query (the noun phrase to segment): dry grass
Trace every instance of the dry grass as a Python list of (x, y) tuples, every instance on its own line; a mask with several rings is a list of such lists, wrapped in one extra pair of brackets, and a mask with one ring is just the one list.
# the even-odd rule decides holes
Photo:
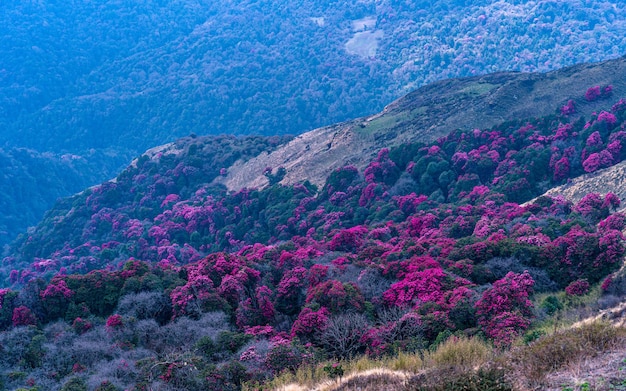
[[(442, 373), (454, 368), (458, 370), (473, 370), (482, 366), (492, 357), (492, 350), (490, 346), (477, 338), (453, 337), (439, 346), (434, 352), (425, 352), (421, 355), (417, 353), (401, 353), (394, 357), (378, 359), (372, 359), (364, 356), (357, 360), (340, 363), (346, 375), (339, 380), (330, 380), (322, 368), (329, 363), (323, 363), (313, 367), (300, 368), (296, 373), (285, 373), (274, 379), (271, 383), (266, 385), (266, 389), (285, 391), (313, 390), (317, 391), (380, 390), (405, 390), (409, 380), (426, 371), (440, 370)], [(385, 387), (381, 388), (382, 383)]]
[(323, 369), (330, 362), (324, 362), (314, 366), (307, 366), (299, 368), (295, 373), (286, 372), (278, 376), (265, 386), (265, 389), (285, 391), (314, 390), (324, 391), (331, 390), (349, 381), (354, 383), (356, 378), (374, 376), (398, 379), (403, 379), (420, 370), (424, 367), (424, 362), (418, 354), (412, 354), (401, 353), (395, 358), (372, 359), (364, 355), (357, 360), (338, 362), (345, 371), (345, 376), (338, 380), (331, 380)]
[(492, 358), (492, 348), (483, 341), (476, 338), (458, 337), (451, 337), (441, 345), (434, 352), (427, 355), (425, 359), (428, 363), (430, 367), (451, 367), (467, 369), (480, 367)]
[(265, 386), (263, 390), (298, 391), (376, 391), (380, 390), (399, 391), (500, 391), (538, 389), (545, 390), (561, 390), (569, 388), (573, 390), (626, 390), (626, 328), (614, 326), (606, 322), (593, 322), (566, 329), (544, 336), (527, 346), (519, 346), (510, 351), (494, 351), (491, 346), (477, 338), (452, 338), (440, 345), (435, 351), (412, 354), (402, 353), (393, 358), (373, 359), (367, 357), (340, 363), (347, 375), (332, 381), (322, 369), (327, 362), (317, 366), (299, 369), (295, 374), (288, 373), (281, 375)]
[(511, 353), (514, 370), (520, 383), (519, 387), (530, 386), (536, 387), (543, 385), (547, 376), (552, 373), (588, 360), (607, 352), (626, 346), (626, 329), (617, 327), (605, 322), (596, 322), (584, 324), (543, 337), (528, 346), (519, 348)]

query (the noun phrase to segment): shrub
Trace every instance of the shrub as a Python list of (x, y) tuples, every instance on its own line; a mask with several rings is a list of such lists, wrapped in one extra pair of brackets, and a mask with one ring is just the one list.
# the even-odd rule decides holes
[(76, 377), (74, 377), (69, 380), (62, 386), (61, 391), (87, 391), (87, 386), (85, 382), (82, 378)]
[(329, 354), (335, 357), (342, 358), (350, 358), (360, 352), (364, 351), (365, 347), (362, 337), (369, 326), (367, 319), (363, 314), (349, 313), (335, 316), (330, 319), (326, 327), (321, 333), (319, 338), (321, 344)]
[(341, 378), (344, 374), (344, 370), (340, 363), (334, 363), (330, 364), (330, 363), (323, 367), (323, 371), (332, 379)]
[(241, 333), (227, 331), (223, 331), (218, 335), (216, 343), (219, 351), (228, 351), (232, 353), (236, 352), (249, 341), (253, 338), (249, 335)]
[(563, 309), (563, 306), (559, 299), (556, 296), (550, 295), (543, 300), (540, 306), (548, 315), (552, 315), (559, 311), (559, 310)]

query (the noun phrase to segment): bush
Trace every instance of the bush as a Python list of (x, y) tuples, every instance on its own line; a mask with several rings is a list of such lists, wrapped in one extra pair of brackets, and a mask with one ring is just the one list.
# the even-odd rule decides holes
[(62, 386), (61, 391), (87, 391), (87, 386), (84, 380), (78, 377), (73, 377)]
[(551, 295), (547, 297), (541, 302), (540, 308), (541, 307), (548, 315), (552, 315), (554, 314), (560, 310), (563, 309), (563, 306), (559, 299), (555, 296)]
[(329, 354), (335, 357), (342, 358), (350, 358), (358, 353), (363, 352), (365, 348), (362, 337), (369, 327), (369, 322), (363, 314), (349, 313), (332, 317), (329, 321), (327, 326), (321, 333), (319, 339), (321, 344)]

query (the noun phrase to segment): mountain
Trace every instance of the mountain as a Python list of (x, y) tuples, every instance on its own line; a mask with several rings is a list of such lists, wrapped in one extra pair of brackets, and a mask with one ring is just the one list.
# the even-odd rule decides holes
[[(626, 276), (619, 269), (624, 264), (626, 216), (617, 211), (622, 202), (614, 192), (590, 193), (573, 202), (560, 195), (547, 197), (546, 191), (590, 174), (599, 176), (626, 161), (626, 107), (622, 58), (598, 64), (582, 65), (547, 74), (499, 74), (435, 83), (389, 105), (381, 114), (326, 127), (295, 137), (190, 135), (144, 152), (114, 179), (59, 200), (40, 222), (8, 247), (0, 266), (0, 386), (7, 389), (92, 390), (153, 389), (230, 391), (265, 387), (271, 379), (287, 372), (324, 370), (329, 378), (341, 376), (344, 361), (361, 356), (411, 358), (412, 363), (456, 346), (469, 346), (470, 356), (483, 353), (480, 363), (455, 377), (491, 381), (511, 390), (511, 384), (500, 369), (486, 366), (492, 346), (504, 354), (519, 352), (525, 365), (544, 365), (515, 380), (525, 388), (543, 384), (555, 361), (539, 361), (536, 348), (554, 351), (561, 334), (552, 334), (556, 324), (578, 320), (583, 305), (604, 309), (624, 296)], [(601, 352), (623, 340), (623, 331), (599, 324), (570, 338), (576, 353)], [(531, 342), (529, 349), (508, 349)], [(416, 388), (426, 384), (418, 375)], [(228, 183), (242, 177), (237, 186)]]
[(78, 152), (89, 148), (128, 147), (136, 152), (190, 134), (296, 134), (327, 124), (379, 111), (385, 103), (417, 87), (441, 79), (489, 73), (497, 70), (546, 71), (581, 62), (598, 61), (623, 55), (626, 8), (611, 1), (538, 2), (462, 1), (418, 2), (370, 1), (285, 3), (266, 0), (146, 2), (140, 5), (126, 1), (75, 1), (70, 4), (47, 1), (32, 3), (4, 1), (0, 22), (5, 27), (0, 45), (2, 87), (0, 91), (0, 141), (41, 151)]
[[(194, 217), (185, 216), (184, 207), (173, 214), (164, 213), (175, 204), (207, 207), (202, 199), (208, 196), (209, 210), (195, 213), (210, 213), (211, 228), (192, 238), (193, 228), (175, 234), (179, 247), (193, 242), (193, 259), (203, 253), (225, 250), (232, 241), (250, 244), (290, 236), (278, 228), (286, 224), (294, 201), (287, 199), (272, 207), (266, 203), (277, 185), (307, 187), (303, 192), (319, 198), (324, 190), (337, 187), (326, 182), (340, 174), (353, 181), (381, 158), (380, 151), (390, 148), (394, 165), (403, 170), (411, 160), (424, 170), (429, 166), (427, 178), (421, 178), (422, 172), (395, 174), (385, 180), (388, 195), (424, 194), (437, 202), (456, 202), (470, 184), (493, 187), (514, 202), (523, 202), (540, 195), (567, 179), (573, 183), (585, 180), (583, 174), (593, 171), (597, 177), (603, 167), (615, 173), (621, 166), (622, 151), (613, 145), (620, 142), (619, 120), (620, 101), (611, 107), (610, 100), (626, 91), (626, 57), (599, 63), (578, 65), (547, 73), (501, 73), (437, 82), (421, 88), (390, 104), (381, 113), (314, 130), (293, 138), (190, 136), (150, 150), (137, 159), (115, 179), (58, 202), (37, 227), (21, 237), (7, 252), (22, 268), (41, 274), (30, 263), (37, 260), (54, 259), (44, 273), (51, 273), (61, 267), (94, 269), (132, 257), (146, 257), (136, 249), (128, 251), (126, 231), (133, 223), (144, 234), (161, 226), (166, 232), (184, 222), (195, 227)], [(458, 155), (448, 149), (441, 161), (432, 167), (418, 158), (427, 145), (447, 144), (464, 132), (491, 128), (510, 137), (506, 147), (499, 147), (496, 161), (469, 174), (459, 168)], [(499, 171), (508, 149), (530, 148), (529, 141), (513, 141), (530, 131), (552, 134), (552, 151), (531, 152), (525, 149), (517, 168)], [(241, 195), (251, 193), (259, 204), (233, 221), (229, 214), (240, 214), (232, 209)], [(88, 265), (71, 263), (76, 257), (62, 258), (87, 245), (100, 255)], [(546, 171), (529, 177), (521, 172), (530, 155), (537, 155), (534, 171)], [(591, 167), (589, 156), (598, 156), (602, 148), (612, 157)], [(594, 189), (587, 186), (572, 201), (577, 202)], [(150, 251), (158, 251), (159, 237), (152, 235)], [(586, 145), (592, 133), (599, 136), (595, 146)], [(495, 173), (511, 178), (496, 185)], [(352, 217), (352, 224), (369, 220), (364, 216)], [(177, 247), (173, 259), (188, 257)], [(291, 234), (304, 234), (306, 229), (291, 227)], [(590, 129), (607, 122), (598, 134)], [(556, 187), (548, 194), (560, 194), (562, 187)], [(6, 279), (11, 269), (4, 268)], [(110, 241), (116, 249), (107, 247)], [(519, 186), (527, 187), (518, 193)], [(605, 192), (613, 191), (608, 185)]]
[[(16, 200), (11, 192), (2, 191), (0, 204), (22, 212), (20, 217), (0, 215), (1, 246), (37, 222), (58, 196), (74, 194), (84, 184), (95, 185), (123, 169), (132, 158), (147, 149), (192, 134), (294, 134), (379, 111), (387, 103), (420, 86), (442, 79), (483, 74), (497, 70), (548, 71), (572, 64), (614, 58), (624, 53), (626, 8), (610, 0), (554, 2), (452, 1), (420, 2), (376, 1), (323, 2), (307, 0), (287, 3), (267, 0), (136, 2), (107, 0), (62, 2), (48, 1), (28, 2), (5, 0), (0, 11), (0, 121), (0, 144), (10, 155), (15, 147), (58, 156), (70, 154), (92, 162), (89, 169), (69, 170), (65, 182), (30, 188), (28, 194)], [(19, 164), (5, 169), (35, 172), (34, 180), (49, 184), (49, 178), (39, 177), (33, 167), (23, 168)], [(93, 149), (107, 155), (96, 163)]]

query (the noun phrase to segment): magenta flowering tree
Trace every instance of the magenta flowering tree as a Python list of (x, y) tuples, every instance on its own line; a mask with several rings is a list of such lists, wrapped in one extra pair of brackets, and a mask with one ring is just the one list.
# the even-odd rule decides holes
[(275, 314), (275, 310), (272, 301), (273, 292), (266, 286), (262, 286), (257, 288), (253, 297), (249, 297), (241, 302), (239, 304), (236, 311), (236, 324), (239, 328), (244, 329), (251, 326), (260, 326), (269, 324), (273, 321)]
[(365, 226), (355, 226), (355, 227), (344, 229), (335, 234), (332, 239), (329, 243), (329, 248), (334, 251), (355, 251), (363, 244), (363, 240), (365, 236), (368, 232), (368, 228)]
[(330, 174), (330, 175), (327, 179), (326, 184), (324, 188), (326, 191), (327, 196), (336, 192), (342, 192), (347, 193), (350, 185), (358, 178), (359, 174), (357, 168), (351, 165), (336, 169)]
[(601, 86), (598, 85), (591, 87), (586, 91), (585, 95), (585, 99), (590, 102), (595, 101), (601, 98), (606, 98), (611, 96), (613, 91), (613, 86), (609, 85)]
[(586, 148), (587, 152), (591, 153), (592, 152), (596, 152), (602, 149), (603, 145), (603, 142), (600, 133), (597, 131), (595, 131), (587, 138), (586, 143)]
[(329, 267), (324, 265), (316, 264), (310, 268), (308, 278), (310, 286), (315, 286), (326, 280), (328, 277), (329, 271)]
[(601, 232), (606, 232), (612, 230), (623, 231), (626, 226), (626, 216), (621, 213), (614, 213), (609, 216), (598, 224), (598, 230)]
[(601, 94), (601, 90), (599, 85), (591, 87), (586, 91), (585, 95), (585, 99), (588, 101), (594, 101), (600, 98)]
[(12, 323), (14, 327), (22, 326), (35, 325), (37, 324), (37, 320), (35, 316), (29, 308), (25, 306), (20, 306), (13, 309), (12, 319)]
[(590, 286), (587, 280), (585, 279), (581, 279), (571, 282), (565, 289), (565, 291), (568, 295), (573, 296), (581, 296), (586, 294), (589, 290)]
[(572, 99), (568, 100), (567, 104), (561, 107), (561, 111), (560, 109), (562, 115), (568, 116), (576, 113), (576, 110), (575, 103)]
[(377, 158), (368, 165), (364, 172), (364, 176), (367, 183), (383, 183), (388, 186), (393, 185), (399, 176), (400, 175), (400, 171), (394, 162), (389, 157), (389, 149), (384, 148), (379, 151)]
[(190, 275), (186, 284), (177, 287), (173, 289), (170, 295), (174, 312), (174, 316), (178, 316), (194, 314), (198, 314), (203, 311), (208, 310), (223, 301), (218, 297), (212, 281), (207, 276), (201, 275)]
[(556, 182), (560, 182), (568, 178), (570, 174), (570, 163), (569, 159), (565, 156), (557, 161), (554, 166), (554, 171), (553, 180)]
[(614, 210), (620, 206), (621, 202), (620, 198), (615, 194), (611, 192), (610, 192), (606, 194), (604, 199), (603, 206), (608, 208)]
[(503, 278), (495, 282), (492, 287), (485, 291), (475, 306), (480, 324), (487, 336), (494, 339), (497, 344), (509, 345), (515, 337), (528, 328), (533, 315), (532, 311), (533, 305), (529, 299), (534, 283), (533, 279), (527, 271), (521, 274), (510, 272)]
[(335, 280), (329, 280), (309, 288), (306, 299), (306, 304), (311, 304), (315, 303), (326, 308), (332, 313), (339, 313), (343, 311), (360, 311), (363, 309), (364, 299), (358, 288), (351, 282), (345, 283)]
[(444, 282), (447, 276), (441, 268), (435, 267), (421, 271), (417, 271), (409, 273), (400, 281), (392, 285), (383, 295), (383, 299), (387, 305), (400, 307), (413, 306), (423, 302), (437, 302), (441, 301), (443, 294), (442, 289)]
[[(610, 212), (609, 211), (610, 202), (614, 199), (614, 195), (612, 193), (606, 194), (609, 198), (609, 203), (607, 204), (598, 193), (590, 193), (585, 196), (574, 206), (574, 210), (586, 218), (590, 219), (593, 223), (597, 223), (608, 216)], [(617, 199), (618, 203), (619, 199)]]
[(107, 329), (109, 330), (113, 330), (117, 329), (122, 328), (124, 324), (123, 323), (122, 316), (118, 314), (113, 314), (107, 318), (106, 325)]
[(315, 333), (323, 331), (328, 324), (330, 313), (327, 308), (323, 307), (316, 311), (314, 311), (308, 307), (304, 307), (293, 324), (291, 330), (291, 336), (297, 336), (306, 340), (309, 340), (313, 338)]
[(304, 304), (306, 295), (305, 290), (309, 284), (308, 277), (308, 271), (303, 267), (297, 267), (291, 270), (287, 270), (284, 274), (278, 285), (277, 289), (276, 308), (282, 312), (291, 315), (296, 314)]
[(608, 150), (604, 150), (598, 153), (592, 153), (584, 160), (583, 164), (583, 168), (586, 172), (591, 173), (596, 171), (599, 169), (609, 167), (614, 164), (614, 157)]
[(46, 289), (40, 292), (40, 296), (46, 312), (46, 316), (48, 320), (51, 320), (63, 317), (70, 303), (70, 298), (75, 294), (72, 290), (68, 288), (66, 281), (59, 276), (53, 278), (46, 288)]
[(601, 111), (599, 115), (598, 113), (597, 121), (603, 123), (607, 126), (608, 129), (612, 129), (616, 123), (617, 121), (617, 117), (613, 114), (609, 112), (605, 111)]

